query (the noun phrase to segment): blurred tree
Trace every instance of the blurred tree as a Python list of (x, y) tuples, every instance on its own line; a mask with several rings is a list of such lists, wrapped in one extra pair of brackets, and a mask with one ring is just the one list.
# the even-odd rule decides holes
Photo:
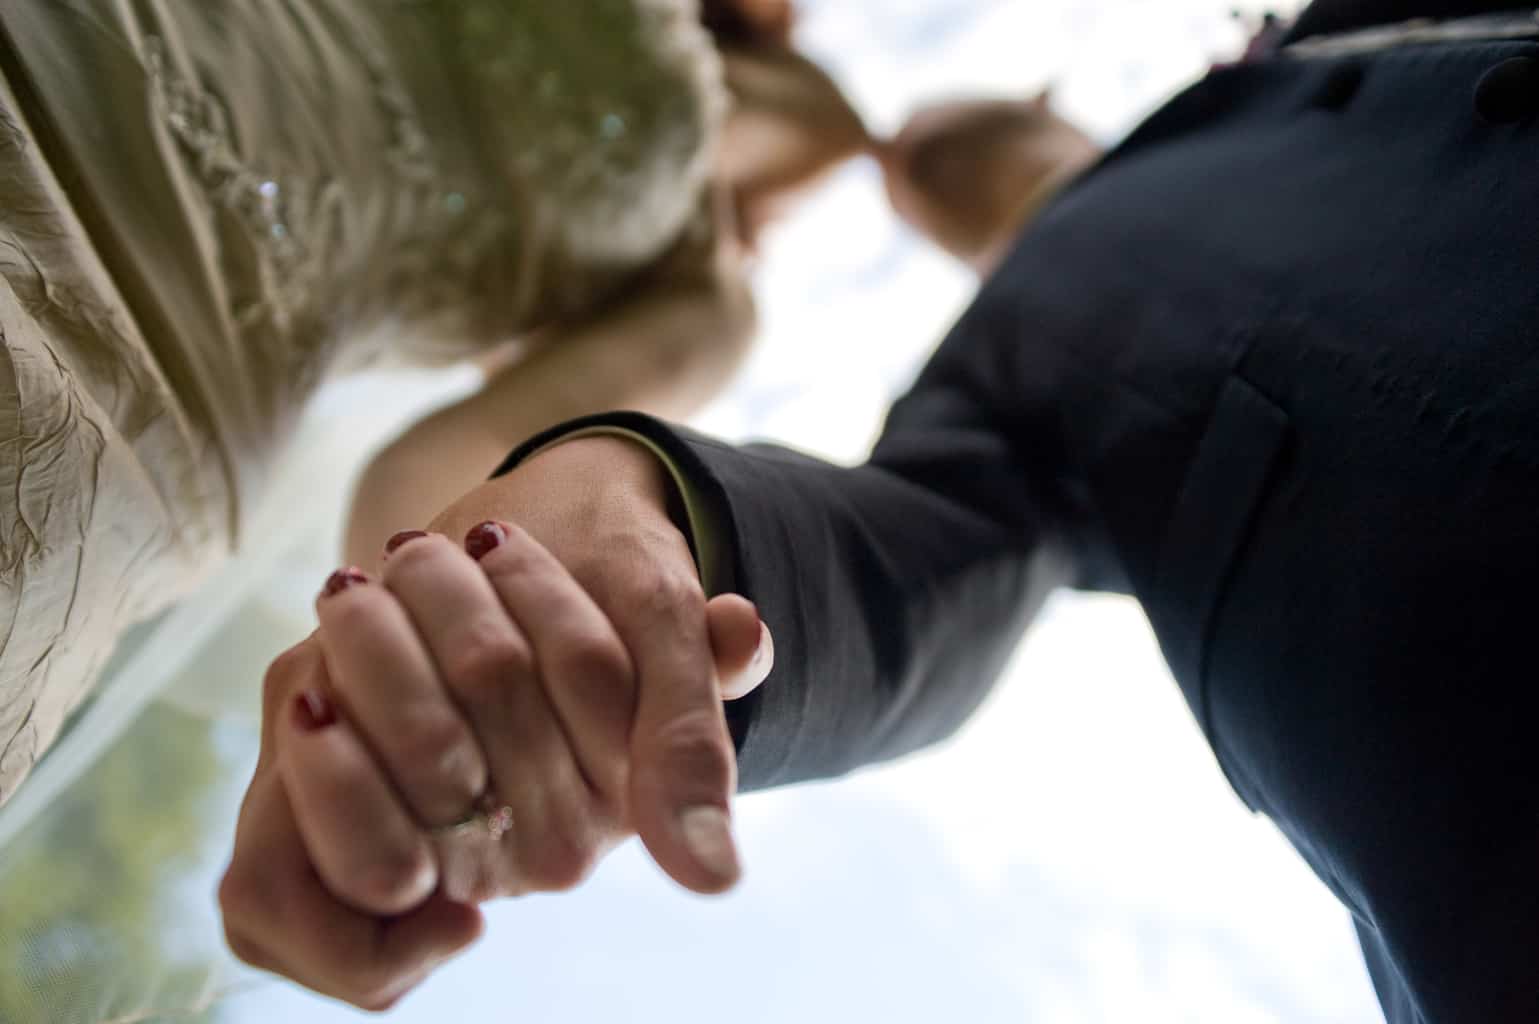
[(218, 1008), (200, 1008), (222, 952), (209, 948), (172, 949), (174, 932), (188, 933), (186, 875), (211, 853), (206, 798), (221, 774), (221, 761), (208, 723), (155, 705), (144, 714), (104, 758), (65, 792), (50, 811), (15, 840), (14, 848), (0, 852), (0, 1024), (88, 1024), (170, 1020), (213, 1021)]

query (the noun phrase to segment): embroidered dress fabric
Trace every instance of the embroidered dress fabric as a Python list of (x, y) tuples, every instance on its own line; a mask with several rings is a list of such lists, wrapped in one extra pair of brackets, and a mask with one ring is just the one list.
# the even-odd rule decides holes
[(445, 364), (530, 328), (590, 309), (671, 244), (700, 209), (711, 141), (724, 104), (719, 63), (690, 0), (589, 0), (566, 4), (514, 4), (488, 0), (76, 0), (0, 6), (0, 493), (0, 706), (0, 804), (13, 793), (92, 685), (122, 632), (188, 594), (228, 555), (255, 542), (245, 527), (305, 402), (326, 378), (378, 363)]

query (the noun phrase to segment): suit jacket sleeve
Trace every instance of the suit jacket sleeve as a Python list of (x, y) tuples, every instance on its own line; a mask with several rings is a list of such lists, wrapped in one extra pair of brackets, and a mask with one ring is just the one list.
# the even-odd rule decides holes
[(776, 640), (776, 665), (770, 678), (751, 695), (727, 705), (744, 791), (841, 774), (924, 747), (952, 734), (988, 694), (1026, 625), (1052, 590), (1061, 585), (1125, 590), (1102, 541), (1076, 506), (1059, 470), (1036, 459), (1029, 426), (1011, 417), (1008, 346), (1016, 342), (1007, 303), (991, 302), (987, 291), (950, 334), (909, 393), (896, 403), (867, 463), (842, 468), (773, 444), (733, 446), (634, 412), (609, 413), (563, 423), (519, 446), (494, 476), (563, 436), (603, 427), (643, 435), (688, 485), (690, 513), (680, 526), (708, 531), (720, 556), (711, 591), (735, 590), (755, 602)]

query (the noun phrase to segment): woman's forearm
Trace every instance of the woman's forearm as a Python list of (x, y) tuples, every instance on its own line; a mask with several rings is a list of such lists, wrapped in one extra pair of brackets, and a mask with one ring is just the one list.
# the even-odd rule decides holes
[(384, 542), (397, 530), (420, 528), (448, 504), (484, 481), (516, 444), (560, 421), (611, 409), (633, 409), (672, 419), (686, 418), (718, 392), (745, 356), (753, 329), (752, 300), (743, 281), (712, 279), (643, 293), (605, 318), (549, 339), (535, 352), (491, 377), (481, 391), (422, 420), (379, 453), (364, 472), (355, 488), (344, 543), (347, 562), (369, 569), (377, 564)]
[(421, 527), (455, 498), (483, 481), (516, 441), (476, 435), (454, 416), (438, 419), (436, 415), (414, 425), (407, 433), (377, 454), (359, 478), (354, 490), (344, 538), (345, 562), (371, 570), (377, 567), (386, 539), (399, 530)]

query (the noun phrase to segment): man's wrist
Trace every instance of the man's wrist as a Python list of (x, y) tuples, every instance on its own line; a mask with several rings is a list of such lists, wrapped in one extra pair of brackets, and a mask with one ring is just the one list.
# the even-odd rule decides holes
[[(729, 589), (721, 578), (722, 560), (719, 550), (719, 530), (711, 521), (703, 500), (680, 465), (659, 445), (645, 435), (620, 426), (594, 425), (554, 438), (528, 455), (526, 461), (565, 444), (573, 444), (598, 439), (607, 439), (636, 450), (620, 457), (639, 467), (638, 453), (644, 452), (656, 482), (660, 479), (664, 495), (664, 511), (688, 543), (699, 577), (709, 597)], [(661, 478), (654, 476), (660, 470)]]
[(614, 491), (618, 486), (624, 490), (626, 502), (640, 502), (650, 509), (667, 513), (672, 500), (674, 487), (666, 467), (654, 453), (624, 436), (601, 430), (582, 430), (556, 439), (530, 453), (515, 470), (522, 477), (557, 473), (567, 484), (576, 484), (583, 491)]

